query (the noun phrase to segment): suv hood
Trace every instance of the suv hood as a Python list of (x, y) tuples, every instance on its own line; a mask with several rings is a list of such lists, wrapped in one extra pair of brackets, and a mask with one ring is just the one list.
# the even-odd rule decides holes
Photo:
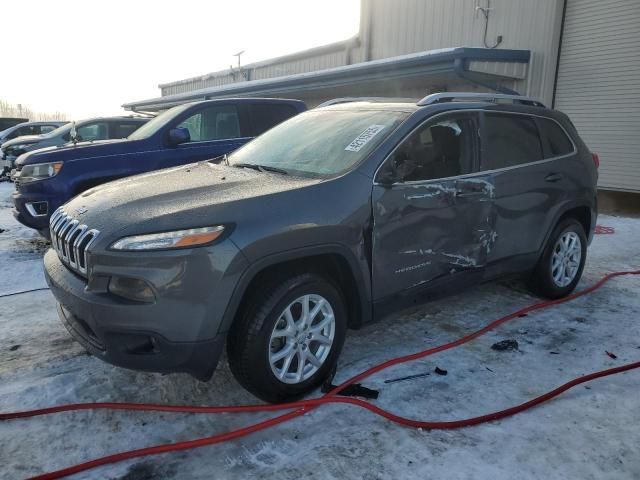
[(213, 164), (209, 162), (201, 162), (121, 179), (93, 188), (76, 197), (64, 206), (65, 212), (91, 228), (99, 229), (103, 238), (111, 238), (116, 233), (120, 236), (196, 227), (235, 222), (246, 208), (268, 208), (265, 197), (319, 183), (319, 179), (298, 177)]
[[(130, 148), (131, 142), (135, 142), (125, 139), (115, 139), (90, 142), (80, 142), (75, 145), (69, 144), (48, 147), (31, 151), (24, 154), (16, 161), (16, 165), (21, 168), (25, 165), (58, 161), (69, 161), (93, 157), (97, 157), (122, 153), (130, 153), (136, 150)], [(128, 146), (125, 150), (123, 144)]]

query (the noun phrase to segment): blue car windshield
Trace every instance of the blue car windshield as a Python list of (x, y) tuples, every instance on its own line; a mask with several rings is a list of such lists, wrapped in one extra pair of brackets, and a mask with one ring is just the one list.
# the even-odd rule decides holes
[(358, 164), (382, 142), (410, 114), (406, 112), (391, 110), (347, 110), (330, 109), (308, 111), (292, 118), (266, 132), (227, 157), (230, 165), (282, 170), (295, 175), (319, 177), (333, 176), (350, 170)]
[(41, 137), (46, 138), (51, 138), (60, 136), (65, 134), (69, 131), (71, 130), (72, 124), (71, 122), (70, 122), (55, 129), (45, 134), (42, 134)]
[(126, 138), (130, 140), (140, 140), (148, 138), (156, 133), (175, 117), (191, 106), (190, 104), (183, 104), (164, 111), (143, 125)]

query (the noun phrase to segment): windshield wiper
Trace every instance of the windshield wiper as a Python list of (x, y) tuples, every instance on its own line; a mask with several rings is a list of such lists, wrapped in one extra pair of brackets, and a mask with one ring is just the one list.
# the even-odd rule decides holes
[(218, 156), (206, 161), (215, 164), (219, 164), (223, 162), (226, 166), (229, 166), (228, 156), (227, 154), (223, 154), (223, 155)]
[(275, 167), (263, 165), (248, 163), (237, 163), (232, 166), (240, 168), (250, 168), (262, 172), (266, 171), (278, 173), (285, 175), (288, 175), (288, 172), (286, 170)]

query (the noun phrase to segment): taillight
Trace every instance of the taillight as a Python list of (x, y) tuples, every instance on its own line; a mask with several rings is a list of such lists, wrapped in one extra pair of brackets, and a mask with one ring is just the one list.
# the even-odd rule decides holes
[(599, 168), (600, 164), (600, 162), (599, 155), (595, 153), (592, 153), (592, 157), (594, 164), (596, 168)]

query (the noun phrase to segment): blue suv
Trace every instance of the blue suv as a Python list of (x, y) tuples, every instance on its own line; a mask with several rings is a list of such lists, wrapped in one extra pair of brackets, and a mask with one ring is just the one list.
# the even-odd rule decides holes
[(306, 109), (305, 104), (297, 100), (247, 98), (211, 100), (179, 105), (163, 112), (138, 129), (126, 139), (89, 142), (81, 142), (71, 146), (55, 147), (29, 152), (16, 159), (17, 172), (14, 176), (16, 190), (13, 195), (14, 215), (19, 222), (48, 236), (49, 218), (56, 209), (73, 197), (90, 188), (119, 178), (217, 157), (231, 152), (263, 132)]

